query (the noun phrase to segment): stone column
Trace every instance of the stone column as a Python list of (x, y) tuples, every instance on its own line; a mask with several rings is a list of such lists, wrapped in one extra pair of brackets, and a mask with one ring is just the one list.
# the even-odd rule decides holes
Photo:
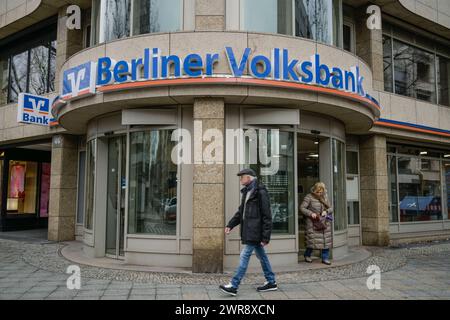
[[(223, 273), (224, 236), (224, 221), (225, 217), (224, 208), (224, 169), (223, 158), (224, 152), (222, 152), (222, 163), (208, 164), (198, 164), (194, 158), (193, 201), (193, 252), (192, 271), (198, 273)], [(195, 99), (193, 113), (194, 127), (198, 128), (201, 123), (203, 133), (209, 129), (217, 129), (224, 135), (224, 99), (208, 98)], [(212, 142), (202, 142), (199, 151), (203, 151)], [(194, 131), (194, 144), (200, 139), (198, 132)]]
[(368, 5), (365, 5), (355, 11), (356, 25), (356, 54), (366, 62), (372, 68), (373, 90), (384, 91), (384, 79), (383, 56), (382, 30), (370, 30), (367, 26), (367, 20), (369, 16), (366, 12)]
[(388, 192), (387, 160), (386, 149), (386, 137), (379, 135), (373, 135), (369, 136), (361, 136), (359, 150), (360, 150), (361, 206), (362, 245), (385, 246), (389, 244), (389, 225)]
[(52, 137), (52, 149), (51, 172), (48, 227), (48, 240), (55, 241), (66, 241), (75, 239), (76, 209), (77, 181), (78, 147), (77, 145), (78, 141), (77, 137), (63, 134), (59, 134)]
[(225, 0), (196, 0), (195, 4), (196, 8), (195, 21), (195, 27), (196, 31), (221, 31), (225, 30)]
[(83, 28), (80, 30), (71, 30), (67, 29), (66, 24), (67, 16), (67, 9), (68, 5), (59, 8), (58, 14), (57, 33), (56, 68), (56, 74), (55, 85), (57, 93), (59, 89), (59, 73), (61, 69), (63, 64), (69, 57), (83, 49)]

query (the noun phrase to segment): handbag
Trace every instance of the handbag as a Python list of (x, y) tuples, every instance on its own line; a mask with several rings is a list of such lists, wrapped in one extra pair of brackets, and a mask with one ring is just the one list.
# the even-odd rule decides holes
[(325, 217), (321, 217), (317, 219), (315, 219), (311, 218), (311, 219), (313, 223), (313, 229), (316, 231), (321, 231), (326, 230), (327, 226), (325, 222), (327, 222), (326, 221)]
[[(318, 217), (315, 219), (314, 220), (311, 216), (310, 219), (312, 220), (313, 226), (314, 231), (322, 231), (327, 229), (326, 219), (326, 215), (325, 217), (322, 217), (320, 213), (316, 213)], [(329, 205), (325, 202), (322, 201), (322, 199), (318, 199), (327, 210), (329, 207)]]

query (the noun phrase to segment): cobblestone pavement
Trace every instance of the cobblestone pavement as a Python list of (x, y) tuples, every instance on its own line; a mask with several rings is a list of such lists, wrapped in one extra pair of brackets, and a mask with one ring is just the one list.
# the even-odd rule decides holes
[[(69, 275), (64, 272), (72, 263), (61, 256), (60, 249), (64, 244), (47, 242), (0, 239), (0, 299), (122, 299), (170, 300), (179, 299), (362, 299), (441, 299), (450, 300), (450, 242), (445, 242), (386, 249), (377, 248), (372, 250), (373, 255), (364, 261), (350, 265), (313, 270), (277, 273), (279, 288), (277, 292), (259, 293), (254, 288), (265, 280), (258, 274), (249, 274), (244, 280), (237, 297), (227, 297), (218, 290), (218, 284), (228, 282), (229, 275), (201, 274), (185, 274), (154, 272), (143, 272), (107, 269), (81, 265), (81, 290), (67, 290), (66, 282)], [(381, 290), (368, 290), (366, 283), (368, 275), (365, 271), (369, 265), (378, 265), (381, 270)]]

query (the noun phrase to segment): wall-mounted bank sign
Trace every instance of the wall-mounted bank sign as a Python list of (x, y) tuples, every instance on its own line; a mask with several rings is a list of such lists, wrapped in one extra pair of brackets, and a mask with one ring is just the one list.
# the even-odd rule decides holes
[[(162, 55), (159, 48), (148, 48), (143, 51), (142, 56), (129, 60), (123, 60), (117, 61), (107, 56), (99, 58), (96, 62), (90, 61), (63, 71), (61, 87), (61, 99), (68, 100), (82, 97), (96, 93), (97, 88), (113, 84), (123, 84), (129, 82), (169, 79), (201, 77), (231, 77), (242, 78), (246, 77), (294, 82), (310, 85), (320, 86), (356, 94), (369, 99), (378, 106), (378, 102), (366, 93), (363, 85), (364, 79), (358, 66), (352, 67), (346, 70), (336, 66), (330, 66), (322, 62), (319, 54), (312, 55), (308, 60), (302, 61), (291, 56), (288, 49), (276, 48), (272, 49), (270, 57), (263, 55), (257, 55), (251, 56), (252, 48), (245, 48), (240, 55), (231, 47), (225, 47), (225, 52), (230, 71), (227, 75), (215, 73), (214, 67), (219, 61), (220, 54), (216, 53), (210, 53), (203, 55), (194, 53), (181, 57), (177, 55)], [(248, 68), (250, 75), (245, 75)]]
[(55, 98), (46, 97), (25, 93), (20, 93), (18, 99), (18, 104), (17, 121), (21, 123), (33, 124), (45, 126), (53, 126), (58, 124), (51, 114), (50, 109), (53, 102)]

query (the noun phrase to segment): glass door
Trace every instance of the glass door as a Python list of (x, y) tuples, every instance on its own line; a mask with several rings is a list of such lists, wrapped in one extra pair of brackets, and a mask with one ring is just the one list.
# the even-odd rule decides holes
[(126, 136), (116, 136), (108, 139), (108, 165), (107, 188), (107, 207), (106, 230), (106, 255), (114, 258), (118, 258), (124, 255), (124, 228), (125, 206), (126, 174)]
[[(310, 192), (313, 185), (320, 180), (319, 175), (319, 140), (314, 137), (297, 134), (297, 173), (298, 177), (297, 182), (298, 209), (299, 208), (305, 196)], [(306, 225), (305, 216), (299, 211), (298, 216), (299, 246), (300, 254), (303, 254), (303, 252), (306, 248), (305, 229)]]

